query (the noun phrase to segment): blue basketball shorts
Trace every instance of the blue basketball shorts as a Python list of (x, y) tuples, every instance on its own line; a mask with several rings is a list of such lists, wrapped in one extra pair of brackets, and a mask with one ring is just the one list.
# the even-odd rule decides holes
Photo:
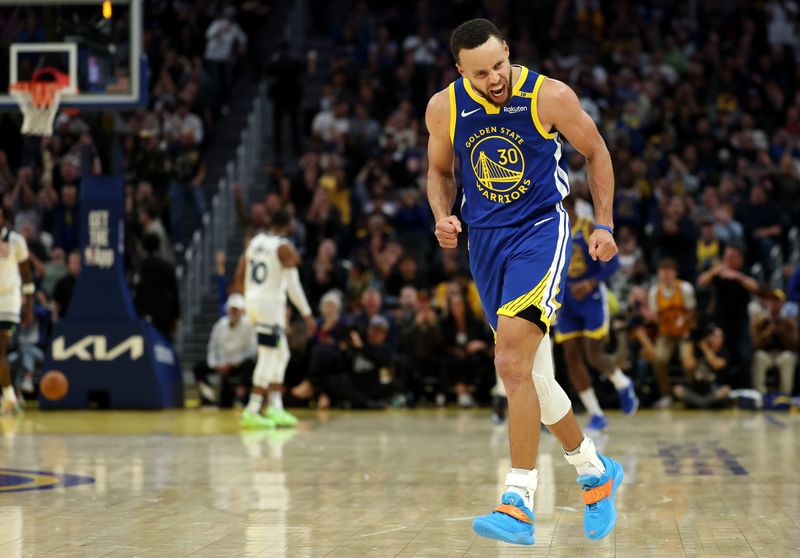
[(577, 300), (568, 295), (565, 299), (562, 307), (559, 311), (555, 326), (555, 341), (558, 343), (578, 337), (586, 337), (594, 339), (603, 339), (607, 336), (609, 329), (609, 319), (605, 285), (600, 285), (597, 289), (581, 300)]
[(563, 298), (566, 275), (572, 248), (570, 222), (566, 211), (559, 202), (555, 207), (548, 208), (519, 225), (509, 227), (487, 228), (470, 228), (468, 242), (471, 271), (478, 290), (485, 315), (493, 330), (497, 331), (498, 316), (503, 315), (513, 317), (536, 308), (540, 313), (540, 320), (548, 331)]

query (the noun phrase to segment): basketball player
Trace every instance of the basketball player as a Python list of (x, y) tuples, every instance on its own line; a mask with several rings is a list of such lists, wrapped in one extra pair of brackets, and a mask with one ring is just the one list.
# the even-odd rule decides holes
[(316, 324), (299, 279), (297, 267), (302, 259), (287, 237), (291, 231), (291, 218), (285, 210), (280, 210), (272, 216), (268, 232), (260, 232), (253, 237), (239, 262), (236, 274), (236, 286), (244, 291), (246, 311), (255, 328), (258, 345), (258, 354), (253, 376), (253, 388), (247, 405), (242, 414), (241, 425), (247, 428), (273, 428), (277, 426), (293, 427), (299, 420), (284, 409), (282, 397), (285, 372), (290, 358), (290, 353), (285, 333), (287, 295), (306, 321), (309, 335), (313, 335)]
[(638, 409), (639, 402), (630, 379), (621, 371), (605, 353), (604, 348), (609, 330), (609, 318), (604, 281), (620, 268), (616, 255), (607, 264), (592, 260), (589, 254), (589, 240), (593, 226), (592, 219), (576, 216), (574, 198), (568, 196), (563, 203), (572, 224), (572, 256), (568, 267), (563, 307), (559, 311), (555, 327), (555, 343), (562, 343), (570, 381), (590, 415), (586, 429), (601, 431), (607, 427), (607, 420), (596, 396), (584, 359), (594, 368), (606, 375), (613, 384), (618, 393), (623, 413), (630, 415)]
[(12, 381), (7, 357), (10, 338), (14, 328), (22, 323), (23, 328), (32, 322), (33, 314), (33, 297), (35, 290), (32, 278), (27, 245), (23, 237), (12, 230), (5, 217), (5, 210), (0, 206), (0, 383), (2, 387), (2, 415), (17, 413), (20, 409)]
[(463, 225), (452, 212), (456, 191), (453, 168), (457, 165), (464, 198), (460, 214), (469, 228), (468, 245), (471, 269), (486, 315), (496, 335), (495, 366), (507, 392), (511, 465), (500, 507), (473, 521), (473, 530), (479, 535), (511, 543), (533, 544), (533, 502), (538, 479), (536, 464), (541, 420), (563, 445), (566, 460), (576, 467), (585, 498), (584, 528), (586, 536), (595, 540), (610, 534), (616, 522), (615, 494), (623, 479), (621, 464), (598, 453), (591, 439), (582, 434), (564, 390), (555, 382), (548, 330), (562, 299), (571, 247), (569, 217), (560, 202), (570, 193), (560, 133), (587, 159), (588, 178), (598, 221), (588, 240), (590, 258), (608, 262), (617, 252), (612, 225), (613, 175), (610, 155), (594, 123), (581, 108), (576, 94), (566, 85), (509, 62), (509, 49), (495, 25), (484, 19), (474, 19), (459, 26), (451, 35), (451, 50), (461, 77), (431, 98), (426, 113), (429, 138), (428, 198), (436, 221), (435, 234), (442, 248), (455, 248)]

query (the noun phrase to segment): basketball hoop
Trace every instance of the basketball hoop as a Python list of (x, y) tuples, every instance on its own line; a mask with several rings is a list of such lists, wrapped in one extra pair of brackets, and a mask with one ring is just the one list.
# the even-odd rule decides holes
[[(29, 81), (19, 81), (10, 85), (9, 92), (16, 100), (23, 115), (21, 134), (48, 137), (52, 135), (54, 121), (63, 94), (71, 94), (77, 92), (70, 82), (70, 76), (54, 68), (46, 67), (34, 71)], [(42, 80), (46, 76), (51, 76), (51, 80)]]

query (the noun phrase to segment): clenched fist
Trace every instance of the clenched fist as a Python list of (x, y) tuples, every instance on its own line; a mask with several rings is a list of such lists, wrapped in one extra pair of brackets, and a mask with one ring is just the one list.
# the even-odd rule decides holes
[(607, 262), (617, 254), (618, 250), (613, 235), (607, 231), (602, 229), (595, 229), (590, 236), (588, 241), (589, 253), (590, 257), (595, 261), (599, 259), (600, 261)]
[(442, 248), (455, 248), (457, 245), (457, 235), (462, 232), (461, 224), (458, 218), (452, 215), (450, 215), (437, 221), (435, 229), (435, 235), (439, 243)]

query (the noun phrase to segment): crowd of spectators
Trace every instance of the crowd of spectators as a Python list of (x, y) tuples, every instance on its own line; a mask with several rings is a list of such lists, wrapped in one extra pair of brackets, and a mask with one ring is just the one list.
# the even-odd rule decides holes
[[(676, 397), (691, 406), (715, 406), (753, 386), (760, 392), (793, 393), (797, 351), (798, 255), (788, 231), (800, 222), (800, 122), (798, 5), (791, 1), (666, 3), (658, 0), (619, 2), (588, 1), (532, 3), (511, 7), (501, 2), (464, 3), (459, 10), (421, 0), (410, 11), (405, 4), (355, 2), (334, 14), (316, 14), (331, 43), (319, 99), (300, 117), (301, 145), (280, 126), (275, 131), (292, 139), (290, 157), (282, 146), (269, 173), (271, 185), (267, 198), (253, 205), (249, 224), (266, 222), (279, 206), (295, 215), (295, 241), (305, 255), (303, 281), (313, 305), (321, 311), (319, 331), (309, 343), (296, 331), (290, 380), (295, 398), (317, 400), (318, 404), (363, 406), (451, 400), (467, 405), (488, 400), (494, 380), (491, 331), (487, 329), (469, 272), (464, 238), (457, 250), (439, 250), (431, 233), (433, 225), (425, 197), (426, 131), (423, 120), (427, 99), (459, 76), (447, 47), (450, 30), (468, 17), (486, 16), (499, 26), (510, 46), (511, 59), (571, 85), (605, 137), (612, 155), (616, 177), (615, 220), (621, 270), (610, 282), (615, 325), (609, 347), (632, 374), (644, 401), (666, 406)], [(578, 213), (591, 211), (584, 158), (565, 144), (572, 192), (578, 199)], [(319, 79), (321, 53), (311, 52), (305, 62), (305, 79)], [(301, 97), (300, 79), (277, 83), (285, 99)], [(672, 298), (677, 284), (685, 308), (664, 312), (658, 301)]]
[[(493, 383), (492, 340), (470, 275), (465, 241), (455, 250), (441, 250), (435, 244), (425, 190), (427, 137), (423, 117), (428, 98), (459, 76), (447, 47), (450, 30), (472, 16), (494, 20), (510, 45), (512, 60), (572, 85), (605, 138), (612, 155), (616, 181), (614, 214), (621, 269), (610, 282), (615, 325), (609, 346), (632, 373), (643, 400), (666, 405), (673, 396), (695, 406), (710, 406), (745, 388), (785, 392), (794, 391), (800, 275), (789, 230), (800, 221), (800, 40), (797, 2), (783, 0), (763, 2), (547, 1), (517, 5), (491, 1), (450, 4), (418, 0), (415, 4), (351, 2), (345, 10), (314, 10), (314, 28), (328, 39), (330, 48), (297, 59), (291, 42), (276, 52), (269, 69), (275, 114), (276, 156), (267, 170), (269, 193), (238, 212), (246, 235), (263, 226), (281, 206), (294, 217), (294, 241), (305, 258), (301, 276), (313, 308), (319, 309), (319, 329), (308, 341), (298, 319), (288, 332), (293, 354), (288, 381), (291, 394), (300, 401), (360, 407), (454, 401), (464, 406), (488, 401)], [(149, 3), (144, 44), (152, 67), (151, 105), (117, 122), (127, 133), (121, 149), (127, 180), (126, 205), (131, 273), (141, 266), (145, 231), (151, 256), (173, 262), (206, 207), (199, 189), (205, 174), (203, 150), (226, 103), (232, 63), (254, 38), (253, 13), (264, 14), (261, 4), (246, 1), (237, 12), (216, 3)], [(78, 177), (112, 165), (97, 154), (100, 138), (77, 116), (64, 115), (52, 140), (26, 146), (13, 163), (0, 155), (0, 196), (17, 215), (16, 226), (29, 240), (40, 285), (54, 285), (75, 245)], [(565, 144), (572, 192), (578, 199), (578, 213), (591, 211), (584, 158)], [(685, 309), (665, 317), (651, 301), (670, 298), (678, 285)], [(302, 105), (304, 82), (321, 81), (319, 96)], [(38, 294), (41, 308), (51, 308), (52, 292)], [(183, 218), (188, 206), (195, 221)]]
[[(41, 352), (56, 321), (69, 316), (69, 300), (80, 269), (79, 238), (80, 186), (82, 177), (104, 174), (125, 175), (125, 272), (132, 287), (136, 309), (168, 338), (174, 338), (180, 305), (175, 276), (175, 264), (206, 209), (206, 151), (222, 118), (226, 115), (236, 72), (261, 70), (260, 61), (247, 50), (266, 18), (270, 5), (260, 0), (238, 4), (205, 0), (194, 3), (146, 1), (142, 48), (151, 68), (148, 105), (134, 111), (80, 112), (72, 110), (61, 111), (55, 120), (53, 137), (41, 138), (20, 136), (20, 113), (11, 111), (0, 116), (0, 203), (28, 243), (37, 287), (35, 323), (15, 336), (12, 346), (25, 389), (31, 389), (31, 373), (41, 362)], [(0, 40), (6, 53), (10, 43), (42, 40), (55, 22), (47, 18), (43, 7), (19, 5), (0, 13)], [(117, 51), (124, 57), (127, 50), (121, 42)], [(125, 23), (117, 18), (114, 25), (124, 29)], [(32, 56), (20, 63), (32, 63)]]

